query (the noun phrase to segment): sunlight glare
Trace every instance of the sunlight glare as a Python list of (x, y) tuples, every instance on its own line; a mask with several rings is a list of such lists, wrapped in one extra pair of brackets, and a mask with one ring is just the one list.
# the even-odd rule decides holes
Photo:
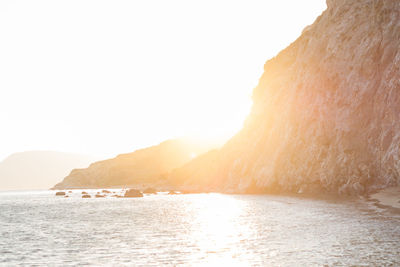
[[(313, 22), (326, 6), (324, 0), (297, 1), (292, 0), (272, 1), (254, 0), (250, 1), (208, 0), (200, 1), (172, 0), (136, 1), (80, 0), (60, 1), (56, 0), (20, 1), (0, 0), (0, 74), (0, 114), (4, 138), (0, 140), (0, 159), (16, 151), (43, 149), (112, 156), (159, 143), (165, 140), (184, 136), (225, 141), (241, 129), (244, 121), (250, 110), (252, 91), (262, 73), (265, 61), (275, 55), (298, 37), (304, 27)], [(19, 125), (18, 131), (23, 139), (13, 137), (17, 131), (13, 126), (16, 121)], [(54, 122), (63, 127), (54, 134)], [(32, 128), (32, 122), (39, 124)]]
[(243, 258), (243, 251), (238, 247), (232, 249), (232, 244), (238, 239), (245, 239), (249, 234), (250, 230), (247, 225), (241, 223), (241, 216), (243, 216), (243, 208), (244, 203), (232, 196), (212, 193), (205, 198), (200, 194), (196, 200), (196, 209), (198, 211), (196, 220), (194, 224), (196, 227), (193, 232), (193, 240), (197, 240), (197, 244), (201, 251), (206, 254), (205, 261), (208, 266), (219, 266), (223, 263), (229, 263), (229, 266), (246, 266), (245, 262), (239, 262), (237, 258)]

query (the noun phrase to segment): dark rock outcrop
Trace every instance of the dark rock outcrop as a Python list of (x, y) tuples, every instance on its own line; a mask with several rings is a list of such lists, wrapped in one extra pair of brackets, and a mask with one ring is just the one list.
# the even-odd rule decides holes
[(150, 188), (146, 188), (143, 192), (143, 193), (148, 194), (157, 194), (157, 190), (153, 188), (149, 187)]
[(169, 177), (175, 184), (228, 192), (331, 192), (337, 194), (360, 194), (400, 183), (400, 0), (363, 0), (355, 1), (329, 0), (327, 10), (311, 25), (306, 28), (297, 40), (265, 64), (265, 71), (253, 93), (253, 108), (242, 130), (219, 150), (197, 158), (171, 173)]
[(143, 197), (143, 193), (141, 191), (134, 189), (130, 189), (126, 191), (124, 195), (125, 198)]

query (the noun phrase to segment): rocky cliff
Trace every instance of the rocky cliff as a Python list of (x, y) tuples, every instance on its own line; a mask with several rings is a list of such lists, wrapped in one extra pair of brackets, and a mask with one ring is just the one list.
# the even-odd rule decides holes
[(164, 179), (162, 175), (182, 165), (190, 160), (195, 156), (217, 146), (214, 144), (208, 144), (184, 140), (168, 140), (158, 145), (147, 148), (141, 149), (131, 153), (118, 155), (116, 158), (96, 162), (91, 164), (88, 168), (72, 170), (70, 174), (61, 182), (54, 186), (54, 189), (81, 188), (122, 187), (125, 186), (143, 184), (153, 184), (161, 182)]
[(314, 23), (306, 28), (297, 40), (265, 64), (265, 71), (253, 93), (253, 105), (252, 110), (242, 130), (218, 151), (198, 158), (171, 173), (169, 178), (177, 184), (196, 185), (215, 190), (243, 192), (330, 192), (342, 194), (361, 194), (371, 190), (399, 184), (400, 180), (400, 0), (327, 0), (327, 9)]

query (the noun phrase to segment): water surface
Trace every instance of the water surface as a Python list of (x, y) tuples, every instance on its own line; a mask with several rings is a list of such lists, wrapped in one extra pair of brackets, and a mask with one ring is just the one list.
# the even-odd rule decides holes
[(278, 196), (225, 195), (217, 194), (169, 195), (154, 195), (131, 199), (110, 198), (98, 199), (82, 199), (79, 189), (72, 193), (70, 198), (55, 197), (53, 191), (26, 192), (0, 192), (0, 266), (41, 266), (45, 265), (58, 266), (86, 265), (105, 266), (215, 265), (238, 266), (345, 266), (351, 265), (400, 266), (400, 217), (385, 210), (374, 210), (370, 204), (361, 201), (337, 202)]

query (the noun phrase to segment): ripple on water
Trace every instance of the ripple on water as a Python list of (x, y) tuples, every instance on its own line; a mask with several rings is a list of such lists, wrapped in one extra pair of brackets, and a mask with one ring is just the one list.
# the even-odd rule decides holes
[(206, 265), (270, 265), (274, 266), (369, 265), (383, 266), (388, 265), (400, 265), (400, 218), (384, 211), (378, 212), (371, 210), (366, 203), (348, 202), (330, 202), (279, 196), (262, 196), (205, 194), (172, 196), (166, 195), (153, 195), (135, 199), (106, 198), (102, 199), (82, 199), (79, 193), (73, 193), (70, 198), (56, 198), (51, 191), (32, 194), (26, 193), (0, 194), (0, 265), (46, 265), (61, 266), (84, 265)]

